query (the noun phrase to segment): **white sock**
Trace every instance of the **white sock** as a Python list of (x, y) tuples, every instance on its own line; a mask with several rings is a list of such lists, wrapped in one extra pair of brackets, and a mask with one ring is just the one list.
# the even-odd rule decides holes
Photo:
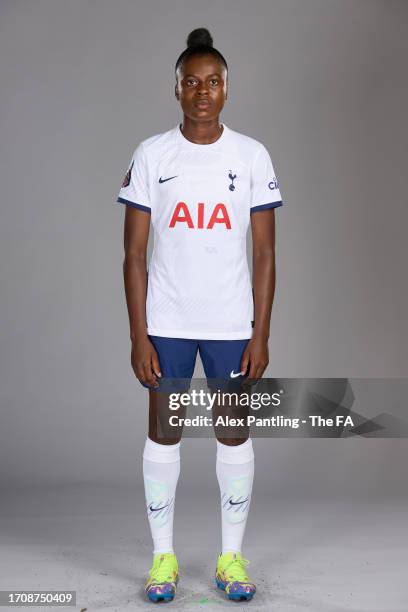
[(174, 554), (173, 543), (173, 523), (176, 487), (180, 471), (180, 443), (169, 445), (157, 443), (147, 437), (143, 453), (143, 472), (147, 513), (152, 535), (154, 547), (153, 554), (169, 552)]
[(244, 443), (236, 446), (229, 446), (217, 441), (216, 472), (219, 483), (221, 498), (222, 532), (222, 554), (229, 551), (241, 553), (242, 542), (245, 530), (251, 497), (254, 472), (254, 455), (252, 443), (252, 439), (248, 438)]

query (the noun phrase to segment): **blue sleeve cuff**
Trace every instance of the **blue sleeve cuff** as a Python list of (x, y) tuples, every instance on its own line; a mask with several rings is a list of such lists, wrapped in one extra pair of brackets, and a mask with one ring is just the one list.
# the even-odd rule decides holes
[(269, 203), (257, 206), (251, 207), (250, 209), (250, 213), (263, 210), (279, 207), (283, 205), (283, 201), (279, 201), (277, 202)]
[(121, 203), (127, 205), (134, 208), (142, 210), (146, 212), (151, 213), (151, 208), (143, 205), (141, 204), (135, 203), (120, 197), (118, 197), (116, 202)]

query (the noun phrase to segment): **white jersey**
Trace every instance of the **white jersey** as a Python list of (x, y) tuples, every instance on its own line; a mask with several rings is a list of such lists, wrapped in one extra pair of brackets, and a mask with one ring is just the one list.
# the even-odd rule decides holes
[(254, 314), (253, 292), (246, 254), (246, 237), (251, 212), (282, 206), (283, 202), (270, 156), (264, 145), (255, 139), (232, 130), (223, 123), (223, 131), (217, 141), (209, 144), (193, 143), (184, 137), (178, 123), (174, 128), (146, 139), (139, 144), (134, 152), (116, 201), (149, 212), (154, 232), (154, 246), (149, 266), (146, 311), (148, 335), (195, 339), (248, 339), (252, 337)]

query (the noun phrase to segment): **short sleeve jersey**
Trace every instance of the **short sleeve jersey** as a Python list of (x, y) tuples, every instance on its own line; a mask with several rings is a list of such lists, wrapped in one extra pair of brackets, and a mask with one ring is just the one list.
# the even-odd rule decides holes
[(117, 198), (117, 202), (140, 209), (151, 215), (151, 222), (154, 232), (154, 246), (149, 265), (146, 310), (148, 334), (168, 337), (198, 339), (251, 339), (254, 320), (253, 292), (246, 253), (246, 236), (251, 214), (284, 204), (270, 155), (264, 145), (255, 139), (230, 129), (224, 122), (221, 136), (211, 144), (197, 144), (186, 139), (179, 124), (166, 132), (152, 136), (141, 142), (134, 152)]

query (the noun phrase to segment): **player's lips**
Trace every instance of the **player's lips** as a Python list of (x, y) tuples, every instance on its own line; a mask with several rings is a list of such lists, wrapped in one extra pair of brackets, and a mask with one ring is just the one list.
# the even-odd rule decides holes
[(201, 99), (197, 101), (196, 101), (194, 105), (199, 108), (206, 108), (210, 106), (211, 104), (211, 102), (209, 100), (205, 99)]

